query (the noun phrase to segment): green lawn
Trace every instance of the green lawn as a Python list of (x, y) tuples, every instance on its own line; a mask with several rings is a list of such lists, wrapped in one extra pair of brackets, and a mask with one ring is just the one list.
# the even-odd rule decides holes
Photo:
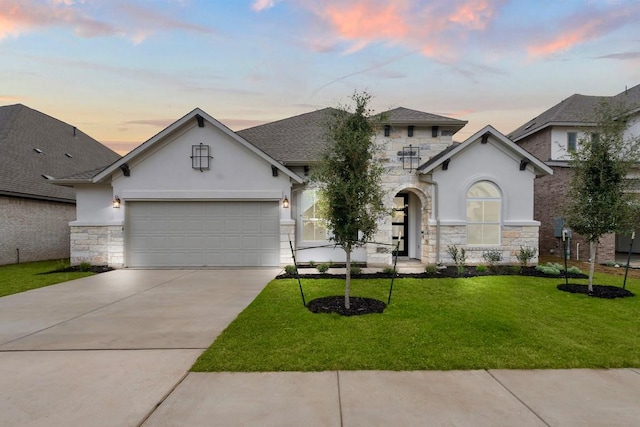
[[(396, 281), (392, 301), (383, 314), (346, 317), (330, 314), (314, 314), (303, 307), (296, 280), (273, 280), (193, 365), (193, 371), (312, 371), (335, 370), (440, 370), (463, 369), (592, 368), (640, 367), (640, 297), (606, 300), (562, 292), (555, 287), (564, 280), (514, 276), (488, 276), (468, 279), (401, 279)], [(308, 302), (315, 297), (342, 294), (344, 280), (302, 280)], [(352, 295), (378, 298), (386, 302), (390, 280), (353, 280)], [(622, 278), (599, 274), (594, 283), (621, 285)], [(640, 291), (640, 279), (628, 280), (627, 288), (638, 295)], [(580, 284), (587, 281), (571, 280)]]
[(69, 266), (68, 261), (46, 261), (0, 266), (0, 297), (67, 281), (88, 276), (95, 274), (90, 272), (77, 272), (63, 273), (41, 274), (65, 267)]

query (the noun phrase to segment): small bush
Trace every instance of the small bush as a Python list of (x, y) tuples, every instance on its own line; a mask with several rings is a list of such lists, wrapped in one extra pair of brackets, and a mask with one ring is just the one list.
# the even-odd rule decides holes
[(476, 271), (479, 273), (483, 273), (487, 271), (487, 266), (483, 265), (480, 265), (476, 266)]
[(567, 273), (578, 274), (583, 274), (583, 273), (578, 267), (574, 266), (571, 267), (567, 269)]
[(521, 271), (521, 267), (517, 265), (512, 265), (508, 267), (510, 271), (514, 274), (519, 274)]
[(436, 275), (438, 271), (438, 269), (436, 265), (426, 265), (425, 269), (425, 273), (429, 275)]
[(297, 271), (296, 266), (294, 265), (286, 265), (284, 268), (285, 273), (289, 275), (295, 275)]
[(458, 274), (461, 275), (464, 273), (466, 264), (466, 252), (465, 248), (459, 248), (455, 245), (450, 245), (447, 247), (447, 251), (453, 260), (456, 266)]
[(57, 261), (55, 266), (54, 270), (63, 270), (68, 267), (69, 267), (69, 262), (66, 260), (65, 260), (62, 259)]
[(483, 259), (487, 262), (489, 269), (493, 271), (496, 267), (496, 264), (502, 261), (502, 252), (498, 250), (492, 250), (488, 251), (484, 251), (482, 255)]
[(362, 270), (361, 267), (357, 266), (351, 266), (350, 271), (351, 275), (357, 275), (361, 274)]
[(309, 262), (309, 266), (311, 267), (315, 267), (316, 265), (315, 261), (311, 260)]
[(91, 267), (92, 267), (91, 263), (87, 261), (84, 261), (79, 264), (79, 270), (82, 272), (87, 272), (91, 271)]
[(553, 275), (560, 275), (560, 269), (554, 267), (552, 263), (548, 263), (543, 265), (538, 265), (536, 268), (537, 271), (540, 271), (546, 274)]
[(329, 270), (330, 266), (330, 263), (322, 263), (318, 265), (317, 264), (316, 269), (321, 273), (325, 273)]
[(390, 275), (395, 273), (397, 271), (393, 268), (395, 267), (388, 266), (386, 267), (384, 267), (382, 271), (384, 274), (388, 274)]
[(605, 262), (604, 265), (608, 267), (615, 267), (616, 263), (613, 261), (609, 260)]
[(521, 246), (518, 254), (516, 257), (522, 266), (523, 267), (527, 267), (530, 261), (535, 257), (536, 253), (536, 249), (531, 247), (523, 247)]

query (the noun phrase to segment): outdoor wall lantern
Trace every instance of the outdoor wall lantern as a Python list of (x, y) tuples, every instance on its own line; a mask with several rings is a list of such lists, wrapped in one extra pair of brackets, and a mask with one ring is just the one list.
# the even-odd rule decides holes
[(290, 204), (288, 199), (286, 195), (285, 195), (283, 200), (282, 203), (282, 207), (285, 208), (289, 208)]
[(113, 208), (120, 208), (121, 202), (120, 198), (116, 195), (113, 200)]

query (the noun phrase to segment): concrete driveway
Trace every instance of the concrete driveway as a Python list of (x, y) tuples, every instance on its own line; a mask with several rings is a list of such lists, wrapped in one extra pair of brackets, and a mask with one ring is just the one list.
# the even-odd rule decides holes
[(41, 426), (135, 426), (140, 424), (185, 376), (192, 363), (215, 338), (255, 297), (280, 270), (276, 269), (245, 269), (241, 270), (119, 270), (31, 291), (0, 298), (0, 425)]

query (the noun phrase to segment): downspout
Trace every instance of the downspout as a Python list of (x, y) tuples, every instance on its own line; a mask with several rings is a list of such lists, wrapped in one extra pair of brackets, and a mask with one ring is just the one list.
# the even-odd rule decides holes
[(420, 175), (419, 180), (425, 183), (433, 186), (433, 207), (435, 216), (436, 224), (436, 265), (440, 265), (440, 236), (441, 232), (440, 228), (439, 207), (439, 201), (438, 182), (430, 180), (425, 178), (424, 175)]

